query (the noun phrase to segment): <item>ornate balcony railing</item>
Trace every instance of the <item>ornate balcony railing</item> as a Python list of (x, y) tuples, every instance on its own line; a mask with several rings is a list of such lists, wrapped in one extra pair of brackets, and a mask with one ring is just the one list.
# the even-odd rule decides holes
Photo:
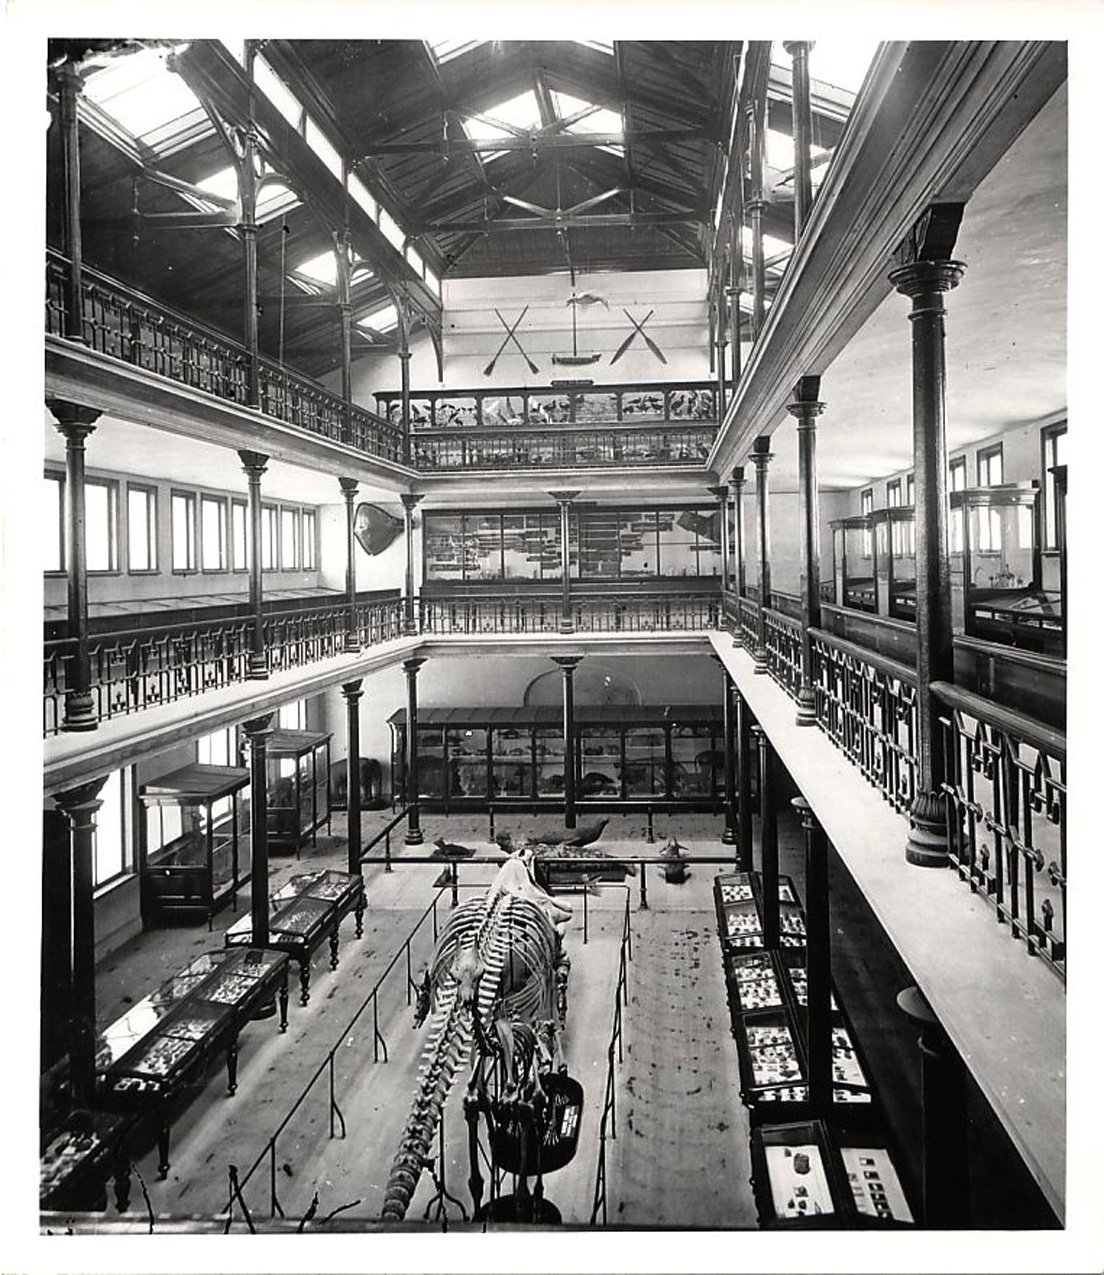
[(918, 736), (915, 671), (816, 629), (811, 629), (814, 689), (818, 724), (898, 812), (910, 810), (915, 792), (916, 743)]
[[(247, 406), (248, 354), (242, 345), (85, 266), (82, 270), (81, 305), (82, 337), (90, 348), (226, 401)], [(270, 416), (312, 434), (345, 443), (374, 456), (400, 463), (404, 457), (402, 429), (359, 406), (348, 404), (322, 386), (263, 357), (258, 362), (260, 409)], [(63, 334), (64, 294), (69, 266), (65, 258), (51, 251), (47, 255), (46, 331), (57, 336)]]
[[(571, 617), (576, 632), (634, 632), (701, 631), (719, 627), (721, 599), (717, 594), (660, 594), (572, 598)], [(505, 595), (472, 598), (422, 599), (420, 606), (422, 631), (437, 634), (555, 633), (560, 628), (561, 602), (558, 596), (547, 595), (532, 597)]]
[(800, 622), (772, 609), (765, 609), (764, 616), (769, 673), (793, 698), (797, 697), (801, 681), (801, 643), (802, 627)]
[(558, 425), (542, 429), (523, 428), (495, 431), (454, 432), (437, 430), (418, 433), (412, 437), (412, 460), (418, 471), (486, 470), (640, 465), (703, 464), (717, 432), (714, 425), (667, 424), (651, 427), (607, 424), (597, 428), (582, 428)]
[[(172, 625), (156, 629), (117, 631), (90, 642), (91, 685), (94, 715), (100, 723), (246, 680), (253, 624), (247, 619), (238, 618), (207, 623)], [(298, 667), (343, 653), (349, 608), (343, 601), (311, 609), (271, 611), (264, 618), (266, 653), (273, 672)], [(44, 735), (54, 735), (61, 729), (65, 694), (69, 688), (68, 666), (77, 644), (71, 639), (46, 642), (44, 660)], [(397, 598), (358, 604), (357, 625), (361, 645), (372, 645), (398, 637), (401, 631), (402, 602)]]
[(947, 683), (935, 682), (931, 688), (947, 712), (941, 717), (947, 773), (942, 786), (948, 798), (948, 833), (951, 859), (961, 880), (995, 907), (998, 921), (1008, 923), (1011, 932), (1065, 978), (1066, 956), (1066, 735)]
[[(431, 391), (410, 394), (410, 416), (412, 433), (499, 430), (537, 429), (552, 426), (623, 423), (629, 425), (678, 422), (717, 425), (715, 384), (705, 380), (655, 383), (611, 384), (548, 388), (518, 387)], [(397, 426), (401, 418), (402, 396), (395, 391), (376, 394), (380, 414)]]
[(755, 648), (758, 638), (758, 622), (759, 610), (757, 602), (751, 598), (742, 595), (738, 600), (738, 607), (739, 625), (745, 646), (750, 650)]

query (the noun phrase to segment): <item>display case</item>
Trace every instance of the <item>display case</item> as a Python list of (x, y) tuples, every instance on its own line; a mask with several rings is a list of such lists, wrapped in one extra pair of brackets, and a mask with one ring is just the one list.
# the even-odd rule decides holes
[[(718, 875), (714, 881), (714, 896), (720, 937), (727, 961), (733, 953), (763, 949), (763, 930), (762, 915), (763, 891), (761, 874), (736, 872)], [(779, 943), (782, 948), (803, 950), (805, 945), (805, 926), (804, 915), (792, 881), (788, 876), (779, 876)]]
[(875, 600), (876, 613), (881, 616), (909, 621), (916, 620), (915, 512), (912, 507), (894, 506), (874, 512), (870, 517), (873, 524)]
[[(724, 798), (723, 727), (718, 709), (705, 705), (666, 707), (662, 706), (579, 706), (572, 752), (577, 802), (598, 806), (626, 801), (646, 801), (678, 807), (715, 811)], [(557, 705), (510, 707), (427, 709), (419, 710), (419, 794), (428, 809), (483, 809), (490, 801), (502, 806), (562, 802), (565, 776), (562, 711)], [(388, 718), (392, 733), (392, 790), (396, 795), (405, 792), (406, 711), (401, 709)]]
[(229, 900), (236, 905), (236, 891), (250, 877), (251, 849), (247, 769), (195, 763), (142, 785), (137, 795), (143, 811), (139, 821), (138, 858), (142, 918), (147, 925), (174, 918), (205, 917), (210, 930), (213, 914)]
[(830, 521), (833, 539), (835, 598), (838, 605), (872, 613), (877, 611), (874, 570), (873, 522), (869, 515), (857, 515)]
[[(331, 971), (338, 966), (339, 929), (342, 918), (354, 913), (356, 938), (362, 937), (366, 898), (362, 876), (331, 870), (319, 870), (293, 876), (270, 897), (270, 913), (266, 948), (284, 952), (297, 962), (300, 985), (300, 1003), (305, 1006), (310, 998), (311, 958), (325, 940), (329, 941)], [(228, 948), (252, 947), (254, 940), (252, 918), (246, 914), (227, 930), (224, 941)]]
[(971, 636), (1045, 654), (1062, 655), (1065, 645), (1063, 602), (1060, 591), (1043, 589), (1039, 526), (1039, 487), (1033, 482), (995, 485), (951, 493), (952, 509), (963, 509), (964, 536), (961, 577), (951, 583), (955, 625)]
[(910, 1226), (915, 1222), (886, 1140), (816, 1121), (777, 1124), (753, 1129), (751, 1136), (752, 1183), (760, 1227), (794, 1229), (851, 1229)]
[(266, 800), (268, 843), (270, 851), (295, 851), (297, 855), (308, 840), (315, 844), (318, 828), (330, 826), (330, 741), (333, 733), (278, 728), (268, 736), (266, 751)]
[(199, 955), (97, 1036), (95, 1103), (106, 1110), (153, 1115), (158, 1125), (161, 1176), (167, 1175), (169, 1127), (179, 1101), (204, 1076), (211, 1061), (225, 1050), (229, 1093), (235, 1093), (237, 1081), (237, 1039), (242, 1028), (267, 1003), (280, 998), (280, 1031), (287, 1031), (287, 955), (245, 947), (234, 951), (216, 950)]

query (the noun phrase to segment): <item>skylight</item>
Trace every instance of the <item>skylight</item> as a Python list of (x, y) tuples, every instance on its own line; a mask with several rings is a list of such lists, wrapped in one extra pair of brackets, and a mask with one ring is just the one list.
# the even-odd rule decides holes
[(326, 250), (294, 267), (294, 272), (312, 281), (328, 286), (336, 286), (337, 280), (337, 265), (334, 251)]
[[(767, 128), (766, 133), (766, 161), (769, 167), (784, 171), (792, 169), (795, 165), (794, 144), (792, 137), (777, 130)], [(810, 144), (810, 156), (813, 161), (827, 153), (826, 149), (814, 144)]]
[(302, 113), (302, 107), (297, 99), (262, 56), (257, 55), (254, 60), (254, 79), (256, 84), (292, 127), (298, 130)]
[(447, 39), (443, 40), (426, 42), (434, 58), (439, 65), (447, 62), (478, 47), (487, 41), (465, 39)]
[[(91, 73), (84, 83), (84, 94), (133, 137), (159, 149), (168, 139), (164, 134), (177, 134), (186, 123), (199, 123), (205, 119), (198, 100), (181, 77), (166, 68), (166, 58), (172, 50), (166, 47), (140, 49), (111, 58), (107, 65)], [(214, 132), (208, 122), (203, 133)]]
[[(271, 182), (262, 186), (258, 192), (256, 214), (257, 223), (261, 224), (299, 205), (299, 199), (287, 186), (279, 182)], [(232, 167), (228, 166), (196, 182), (198, 187), (224, 199), (238, 200), (236, 173)]]
[[(533, 90), (527, 90), (520, 94), (480, 113), (483, 118), (468, 117), (463, 120), (463, 125), (468, 137), (474, 141), (496, 140), (515, 136), (511, 129), (503, 126), (510, 125), (519, 130), (530, 130), (540, 127), (541, 121), (540, 110)], [(501, 151), (481, 154), (483, 161), (488, 162), (506, 153)]]
[(348, 189), (353, 198), (373, 221), (378, 221), (379, 207), (378, 202), (355, 174), (350, 174), (348, 178)]
[(394, 304), (389, 304), (357, 320), (357, 326), (379, 333), (390, 331), (398, 326), (398, 315)]
[(604, 41), (583, 39), (572, 41), (581, 45), (612, 56), (614, 53), (614, 43)]
[[(792, 246), (784, 241), (769, 234), (762, 234), (764, 254), (768, 260), (780, 256), (788, 256), (792, 251)], [(753, 242), (750, 226), (743, 226), (741, 236), (741, 241), (745, 257), (750, 258), (752, 254)]]
[(582, 134), (595, 133), (599, 134), (622, 133), (622, 121), (620, 113), (565, 93), (553, 91), (552, 95), (557, 113), (561, 119), (566, 119), (585, 111), (587, 114), (566, 127), (564, 131), (574, 134)]
[(810, 78), (857, 94), (879, 46), (878, 41), (858, 41), (847, 39), (815, 41), (809, 55)]

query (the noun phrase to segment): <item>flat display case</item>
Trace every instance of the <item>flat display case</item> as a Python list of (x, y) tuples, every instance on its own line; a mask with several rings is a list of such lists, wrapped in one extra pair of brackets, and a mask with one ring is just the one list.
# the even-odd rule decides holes
[(889, 1148), (880, 1136), (856, 1134), (819, 1120), (764, 1125), (751, 1131), (752, 1183), (760, 1227), (772, 1229), (872, 1229), (906, 1227), (915, 1223)]
[(873, 524), (874, 550), (874, 570), (876, 613), (881, 616), (915, 622), (916, 608), (915, 514), (912, 506), (895, 506), (876, 511), (870, 517)]
[(242, 1027), (253, 1018), (260, 1007), (278, 997), (280, 1005), (280, 1032), (287, 1031), (287, 957), (284, 953), (247, 948), (214, 950), (196, 957), (97, 1036), (95, 1105), (110, 1111), (153, 1115), (157, 1124), (162, 1178), (168, 1173), (169, 1129), (178, 1103), (206, 1073), (212, 1060), (225, 1050), (229, 1094), (235, 1093), (237, 1082), (237, 1040)]
[(102, 1211), (108, 1207), (106, 1184), (109, 1177), (114, 1177), (116, 1207), (125, 1213), (129, 1200), (129, 1159), (126, 1153), (126, 1143), (134, 1118), (106, 1112), (94, 1111), (73, 1114), (65, 1124), (48, 1135), (40, 1149), (39, 1206), (44, 1211)]
[(963, 509), (964, 538), (961, 576), (952, 589), (955, 627), (963, 630), (967, 635), (1049, 655), (1062, 655), (1066, 649), (1062, 593), (1043, 588), (1040, 540), (1039, 489), (1033, 482), (995, 485), (951, 493), (952, 509)]
[[(579, 706), (572, 751), (577, 801), (615, 806), (620, 801), (653, 801), (675, 807), (715, 811), (724, 798), (723, 733), (719, 709), (706, 705), (688, 706)], [(489, 802), (504, 806), (563, 801), (565, 768), (561, 708), (545, 706), (423, 709), (418, 713), (419, 795), (430, 810), (485, 809)], [(392, 789), (396, 794), (405, 790), (406, 711), (401, 708), (388, 719), (392, 734)]]
[(877, 613), (877, 599), (875, 585), (874, 538), (872, 517), (868, 515), (855, 515), (830, 522), (833, 540), (833, 576), (835, 584), (835, 598), (838, 605), (870, 613)]
[[(763, 888), (760, 874), (736, 872), (718, 875), (714, 882), (714, 896), (720, 937), (727, 961), (733, 953), (763, 950)], [(805, 946), (805, 928), (804, 915), (792, 880), (786, 876), (779, 876), (779, 947), (803, 951)]]
[(249, 773), (248, 769), (195, 763), (142, 785), (137, 795), (143, 811), (139, 821), (138, 860), (142, 917), (146, 926), (168, 919), (205, 917), (210, 930), (214, 913), (229, 900), (236, 907), (236, 890), (249, 880), (251, 867), (250, 806), (247, 792)]
[[(310, 1000), (311, 958), (324, 941), (329, 939), (330, 971), (338, 969), (339, 925), (350, 912), (355, 915), (356, 938), (362, 937), (366, 898), (362, 876), (331, 870), (320, 870), (293, 876), (270, 897), (269, 935), (265, 950), (282, 951), (297, 962), (300, 985), (300, 1002), (304, 1007)], [(251, 947), (254, 942), (252, 918), (246, 914), (227, 930), (224, 941), (228, 948)]]
[(268, 737), (266, 755), (266, 800), (268, 843), (271, 851), (295, 851), (297, 856), (308, 840), (314, 845), (319, 827), (330, 828), (330, 742), (333, 732), (317, 732), (305, 730), (277, 729)]

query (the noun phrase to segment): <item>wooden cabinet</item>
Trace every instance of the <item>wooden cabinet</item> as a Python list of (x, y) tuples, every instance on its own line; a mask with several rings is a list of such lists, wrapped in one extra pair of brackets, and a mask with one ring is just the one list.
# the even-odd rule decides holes
[[(719, 708), (708, 705), (682, 706), (579, 706), (576, 711), (576, 729), (570, 752), (578, 803), (604, 807), (630, 801), (707, 810), (718, 809), (723, 799), (723, 727)], [(558, 706), (426, 708), (418, 714), (419, 791), (428, 809), (485, 809), (490, 802), (508, 808), (561, 802), (564, 794), (565, 758), (561, 711)], [(392, 792), (404, 791), (406, 733), (406, 710), (399, 710), (388, 719), (392, 734)]]
[(268, 738), (266, 759), (268, 844), (271, 850), (294, 850), (297, 854), (308, 839), (314, 844), (318, 827), (330, 825), (330, 741), (332, 733), (278, 728)]
[(841, 606), (874, 613), (877, 608), (875, 591), (872, 518), (866, 514), (834, 520), (830, 524), (833, 536), (833, 565), (836, 603)]
[(138, 860), (143, 921), (146, 925), (177, 917), (204, 916), (210, 929), (212, 915), (229, 900), (235, 900), (237, 889), (249, 879), (251, 862), (249, 826), (248, 773), (247, 768), (191, 764), (142, 786), (137, 794), (143, 810), (139, 825)]

